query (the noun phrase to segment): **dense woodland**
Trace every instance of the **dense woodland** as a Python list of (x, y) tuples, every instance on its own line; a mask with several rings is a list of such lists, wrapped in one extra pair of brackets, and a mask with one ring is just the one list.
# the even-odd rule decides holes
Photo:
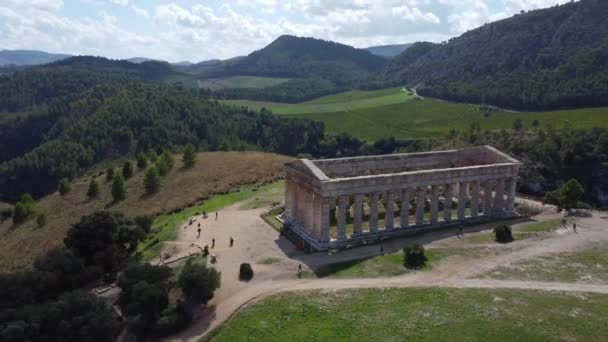
[(583, 0), (545, 9), (532, 11), (480, 27), (442, 44), (414, 46), (395, 58), (384, 70), (379, 79), (416, 87), (421, 95), (474, 103), (487, 103), (505, 107), (531, 110), (608, 105), (608, 2), (601, 0)]

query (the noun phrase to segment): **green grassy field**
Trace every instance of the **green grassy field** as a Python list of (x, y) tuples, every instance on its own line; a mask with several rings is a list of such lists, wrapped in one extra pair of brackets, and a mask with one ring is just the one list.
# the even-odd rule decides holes
[(519, 263), (509, 267), (500, 267), (489, 272), (484, 276), (499, 279), (516, 279), (546, 281), (558, 281), (569, 282), (582, 281), (591, 282), (608, 283), (608, 247), (604, 246), (598, 246), (573, 253), (567, 253), (551, 256), (536, 258)]
[[(366, 278), (396, 276), (415, 271), (405, 268), (403, 264), (403, 252), (399, 252), (390, 254), (380, 255), (374, 257), (361, 260), (350, 261), (330, 264), (316, 271), (316, 276), (322, 277), (339, 278)], [(481, 248), (469, 248), (465, 249), (453, 248), (434, 248), (425, 250), (425, 254), (428, 260), (426, 264), (420, 271), (430, 270), (442, 260), (452, 255), (458, 255), (476, 257), (485, 254), (485, 249)]]
[(409, 288), (405, 289), (359, 289), (355, 290), (298, 292), (279, 294), (246, 308), (213, 334), (213, 341), (426, 341), (599, 341), (608, 336), (608, 295), (588, 294), (568, 294), (555, 292), (497, 289), (431, 289)]
[(369, 91), (352, 91), (321, 97), (313, 100), (295, 104), (290, 104), (271, 102), (264, 102), (244, 100), (222, 100), (223, 103), (241, 106), (245, 106), (254, 109), (269, 108), (276, 114), (287, 115), (322, 113), (350, 112), (355, 110), (370, 109), (388, 105), (404, 103), (414, 98), (398, 88), (390, 88), (381, 90)]
[(522, 120), (525, 127), (530, 127), (535, 119), (542, 126), (550, 124), (557, 128), (567, 123), (575, 128), (608, 127), (608, 107), (528, 113), (496, 111), (488, 113), (478, 105), (452, 103), (429, 99), (412, 98), (397, 87), (374, 91), (353, 91), (324, 97), (311, 101), (294, 104), (289, 104), (240, 100), (224, 101), (227, 103), (248, 106), (255, 109), (265, 107), (280, 115), (292, 115), (324, 122), (328, 131), (335, 132), (348, 132), (367, 141), (373, 141), (385, 137), (392, 137), (405, 139), (414, 138), (427, 138), (444, 136), (451, 129), (467, 130), (472, 122), (478, 122), (483, 130), (493, 130), (512, 127), (513, 121), (518, 118)]
[(289, 80), (289, 78), (260, 77), (256, 76), (233, 76), (231, 77), (206, 79), (198, 80), (197, 84), (199, 88), (208, 88), (212, 90), (216, 90), (228, 88), (265, 88), (283, 83)]
[(249, 185), (240, 187), (237, 191), (230, 192), (226, 194), (214, 196), (196, 206), (193, 206), (172, 214), (161, 215), (154, 220), (153, 226), (154, 232), (148, 235), (147, 239), (141, 242), (138, 248), (138, 252), (142, 253), (143, 260), (150, 260), (159, 257), (163, 242), (177, 239), (178, 227), (190, 217), (197, 215), (201, 215), (204, 211), (210, 214), (222, 208), (253, 197), (261, 193), (274, 193), (278, 189), (284, 189), (284, 181), (279, 181), (260, 186), (258, 185)]
[[(534, 237), (540, 237), (556, 230), (560, 227), (561, 221), (560, 219), (551, 219), (553, 220), (524, 224), (521, 228), (513, 229), (513, 236), (514, 240), (521, 240)], [(473, 235), (466, 236), (465, 239), (470, 243), (477, 243), (481, 244), (486, 243), (494, 243), (494, 232), (484, 232), (482, 233), (477, 233)], [(506, 221), (505, 224), (509, 224)]]

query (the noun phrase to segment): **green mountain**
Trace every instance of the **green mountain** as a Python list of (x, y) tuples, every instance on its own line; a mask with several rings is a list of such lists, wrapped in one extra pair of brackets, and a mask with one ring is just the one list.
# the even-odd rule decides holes
[(466, 33), (443, 44), (431, 45), (416, 44), (392, 60), (380, 74), (379, 79), (416, 87), (421, 95), (466, 102), (488, 103), (511, 108), (530, 109), (544, 109), (608, 105), (608, 2), (601, 0), (583, 0), (545, 9), (532, 11), (486, 25)]
[(125, 61), (113, 61), (99, 58), (77, 57), (46, 66), (19, 71), (9, 76), (0, 76), (0, 200), (13, 201), (25, 192), (38, 196), (54, 190), (62, 177), (74, 178), (97, 163), (109, 158), (118, 158), (153, 149), (158, 150), (192, 144), (204, 150), (237, 149), (264, 150), (293, 155), (316, 152), (323, 135), (323, 124), (305, 120), (277, 117), (266, 111), (254, 112), (247, 109), (222, 105), (205, 97), (196, 91), (148, 81), (164, 76), (168, 71), (166, 63), (148, 62), (136, 64)]
[(0, 66), (5, 66), (9, 65), (18, 66), (24, 66), (45, 64), (50, 63), (70, 57), (70, 55), (62, 54), (56, 54), (48, 53), (43, 51), (29, 50), (0, 50)]
[(406, 50), (414, 44), (394, 44), (390, 45), (386, 45), (374, 46), (363, 49), (373, 54), (382, 57), (388, 58), (392, 58), (398, 55)]
[(316, 39), (283, 35), (264, 48), (254, 52), (224, 70), (224, 74), (241, 75), (270, 76), (277, 77), (320, 78), (326, 79), (339, 84), (345, 84), (368, 77), (384, 65), (385, 60), (366, 51), (342, 44)]

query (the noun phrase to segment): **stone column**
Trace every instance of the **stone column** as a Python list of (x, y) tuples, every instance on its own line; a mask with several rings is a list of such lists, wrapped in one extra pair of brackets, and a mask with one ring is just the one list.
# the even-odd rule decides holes
[(431, 205), (430, 209), (431, 215), (431, 224), (437, 224), (438, 222), (438, 205), (439, 187), (438, 185), (434, 185), (432, 186), (431, 195)]
[(411, 189), (407, 188), (409, 189), (404, 189), (401, 194), (401, 203), (400, 224), (401, 228), (407, 228), (409, 225), (409, 204), (411, 196)]
[(426, 190), (427, 190), (426, 186), (420, 186), (422, 187), (418, 187), (417, 195), (416, 216), (416, 225), (420, 225), (424, 224), (424, 208), (426, 196)]
[(471, 184), (471, 217), (478, 217), (479, 209), (479, 202), (480, 186), (479, 181), (472, 181)]
[(285, 193), (284, 218), (285, 222), (289, 222), (292, 220), (293, 216), (293, 191), (292, 189), (293, 185), (293, 181), (289, 178), (286, 179)]
[(467, 197), (468, 184), (465, 182), (461, 182), (459, 185), (458, 207), (457, 209), (458, 213), (458, 219), (461, 220), (465, 219), (466, 210), (467, 204)]
[(320, 198), (321, 202), (321, 218), (320, 235), (319, 240), (323, 243), (329, 242), (330, 238), (329, 236), (330, 214), (330, 207), (331, 207), (330, 203), (334, 200), (330, 198)]
[(314, 198), (315, 194), (312, 192), (307, 191), (306, 212), (306, 230), (312, 237), (314, 234)]
[(370, 232), (377, 232), (378, 228), (378, 193), (374, 192), (370, 194), (370, 201), (369, 205), (370, 207), (370, 211), (369, 228)]
[(444, 187), (444, 222), (451, 222), (452, 216), (452, 184), (445, 184)]
[(313, 214), (314, 212), (313, 219), (313, 235), (315, 239), (319, 240), (321, 235), (322, 217), (321, 201), (321, 197), (317, 194), (314, 194), (313, 209)]
[(507, 214), (511, 215), (514, 214), (514, 204), (516, 193), (517, 182), (517, 178), (514, 177), (509, 180), (509, 183), (507, 191), (507, 199), (506, 210)]
[(337, 211), (338, 215), (337, 220), (337, 240), (344, 240), (346, 237), (345, 227), (346, 225), (346, 211), (348, 210), (349, 200), (350, 202), (349, 196), (340, 196), (338, 200), (338, 206)]
[(494, 206), (494, 210), (498, 215), (502, 215), (504, 212), (504, 186), (505, 184), (504, 179), (498, 179), (496, 185), (496, 189)]
[(492, 212), (492, 182), (491, 180), (487, 180), (484, 184), (484, 201), (483, 212), (484, 216), (490, 216)]
[(390, 230), (394, 229), (394, 194), (391, 190), (386, 193), (385, 208), (385, 228), (386, 230)]
[(361, 234), (362, 230), (362, 225), (363, 207), (362, 209), (363, 203), (363, 196), (360, 194), (356, 194), (354, 197), (354, 212), (353, 229), (353, 233), (354, 235)]

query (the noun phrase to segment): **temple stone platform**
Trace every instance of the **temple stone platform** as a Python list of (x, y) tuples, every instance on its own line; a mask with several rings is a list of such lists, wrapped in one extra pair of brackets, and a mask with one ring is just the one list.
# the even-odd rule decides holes
[(497, 219), (515, 216), (514, 203), (518, 173), (521, 162), (488, 145), (455, 150), (315, 160), (300, 159), (285, 164), (286, 182), (285, 209), (283, 219), (285, 226), (306, 241), (312, 249), (320, 251), (369, 242), (384, 238), (412, 234), (476, 221)]

